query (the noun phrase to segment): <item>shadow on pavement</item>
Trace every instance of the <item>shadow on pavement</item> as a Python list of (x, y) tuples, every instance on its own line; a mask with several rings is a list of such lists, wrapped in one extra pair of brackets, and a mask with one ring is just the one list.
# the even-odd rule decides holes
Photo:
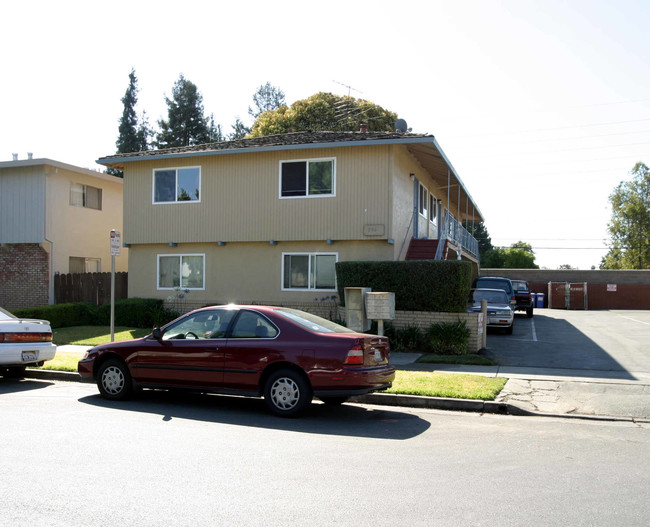
[(268, 412), (262, 399), (191, 393), (180, 391), (144, 390), (133, 399), (126, 401), (108, 401), (98, 395), (84, 397), (78, 400), (86, 404), (119, 411), (141, 412), (160, 415), (163, 421), (170, 421), (174, 419), (189, 419), (207, 422), (317, 434), (375, 438), (379, 439), (400, 440), (410, 439), (423, 433), (430, 427), (430, 423), (411, 413), (346, 404), (337, 407), (322, 404), (316, 399), (302, 417), (290, 419), (273, 416)]
[(501, 367), (537, 368), (559, 370), (571, 370), (567, 375), (572, 377), (609, 378), (636, 380), (614, 357), (577, 327), (565, 319), (541, 314), (537, 311), (532, 319), (517, 314), (512, 336), (494, 332), (488, 332), (487, 349), (482, 353)]
[(13, 379), (0, 377), (0, 394), (22, 392), (31, 390), (42, 389), (52, 385), (52, 382), (39, 380), (25, 379)]

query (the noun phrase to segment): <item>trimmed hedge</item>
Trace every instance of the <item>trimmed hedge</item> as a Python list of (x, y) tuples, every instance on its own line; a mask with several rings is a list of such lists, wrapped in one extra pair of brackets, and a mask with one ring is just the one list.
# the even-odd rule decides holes
[[(53, 328), (68, 327), (82, 325), (98, 325), (105, 326), (110, 325), (110, 303), (99, 306), (91, 303), (80, 302), (76, 303), (60, 304), (18, 309), (11, 311), (15, 316), (25, 318), (32, 318), (48, 320)], [(178, 313), (169, 310), (164, 307), (163, 300), (157, 299), (130, 298), (115, 301), (115, 326), (121, 326), (143, 328), (148, 329), (158, 325), (162, 325), (178, 316)]]
[(430, 260), (416, 261), (352, 261), (336, 263), (336, 268), (339, 297), (344, 305), (344, 291), (346, 287), (370, 287), (373, 292), (395, 292), (395, 310), (406, 311), (461, 312), (466, 310), (472, 278), (472, 264), (466, 261)]
[(21, 318), (41, 319), (49, 321), (52, 328), (67, 327), (81, 325), (98, 325), (97, 322), (96, 312), (98, 308), (94, 303), (78, 302), (76, 303), (69, 303), (17, 309), (11, 311), (14, 316)]

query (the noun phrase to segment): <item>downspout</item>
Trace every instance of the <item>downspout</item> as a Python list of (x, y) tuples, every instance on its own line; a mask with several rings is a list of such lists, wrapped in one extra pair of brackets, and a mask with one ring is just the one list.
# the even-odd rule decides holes
[(53, 257), (54, 249), (54, 242), (48, 239), (47, 223), (47, 204), (48, 176), (58, 173), (58, 168), (54, 168), (54, 172), (44, 172), (45, 180), (44, 211), (44, 215), (43, 219), (44, 223), (44, 233), (43, 240), (49, 244), (49, 253), (48, 286), (48, 304), (50, 305), (55, 304), (54, 283)]
[(414, 202), (412, 219), (413, 225), (413, 237), (417, 239), (419, 234), (418, 227), (418, 217), (419, 187), (419, 181), (415, 174), (410, 174), (413, 181), (414, 197), (413, 204)]

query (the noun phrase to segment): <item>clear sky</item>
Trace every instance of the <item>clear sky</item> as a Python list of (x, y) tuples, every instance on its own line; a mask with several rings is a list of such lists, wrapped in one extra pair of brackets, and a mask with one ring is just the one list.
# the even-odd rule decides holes
[(564, 263), (584, 270), (598, 265), (605, 252), (606, 228), (610, 215), (608, 197), (638, 161), (650, 163), (650, 0), (515, 0), (303, 1), (114, 1), (108, 2), (23, 0), (3, 5), (0, 44), (3, 65), (0, 86), (0, 161), (26, 158), (28, 152), (86, 168), (102, 169), (94, 160), (113, 153), (130, 69), (135, 68), (140, 90), (138, 111), (145, 110), (152, 125), (167, 113), (164, 99), (181, 73), (199, 87), (207, 111), (228, 135), (237, 116), (250, 125), (247, 109), (257, 88), (268, 81), (284, 91), (288, 104), (323, 90), (364, 98), (399, 114), (416, 133), (433, 133), (480, 208), (494, 246), (508, 246), (520, 239), (533, 245), (538, 265), (553, 269)]

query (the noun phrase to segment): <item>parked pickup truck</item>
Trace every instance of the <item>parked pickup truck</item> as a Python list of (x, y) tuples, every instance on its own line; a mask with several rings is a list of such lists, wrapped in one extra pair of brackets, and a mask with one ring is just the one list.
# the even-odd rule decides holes
[(528, 282), (521, 280), (511, 280), (513, 285), (515, 295), (516, 305), (515, 310), (524, 311), (526, 312), (528, 318), (533, 317), (534, 298), (530, 290)]

